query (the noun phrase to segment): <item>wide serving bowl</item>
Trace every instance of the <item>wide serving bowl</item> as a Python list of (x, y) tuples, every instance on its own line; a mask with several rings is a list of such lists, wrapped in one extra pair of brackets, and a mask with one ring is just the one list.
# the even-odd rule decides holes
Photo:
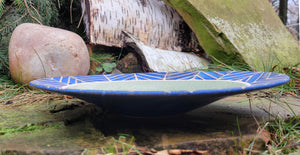
[(42, 89), (76, 97), (103, 107), (105, 110), (131, 116), (159, 116), (172, 115), (187, 112), (228, 96), (263, 89), (269, 88), (281, 85), (291, 80), (287, 75), (278, 73), (266, 72), (236, 71), (199, 71), (197, 72), (166, 72), (144, 73), (114, 74), (75, 76), (55, 77), (35, 80), (30, 82), (30, 85)]

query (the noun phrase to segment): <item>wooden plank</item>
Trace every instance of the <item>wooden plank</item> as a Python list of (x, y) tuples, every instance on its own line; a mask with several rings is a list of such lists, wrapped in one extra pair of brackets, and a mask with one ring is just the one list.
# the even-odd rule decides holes
[(206, 52), (206, 53), (227, 64), (233, 64), (239, 62), (245, 62), (250, 65), (253, 69), (261, 71), (271, 71), (272, 68), (279, 69), (285, 66), (292, 66), (300, 62), (299, 44), (286, 29), (275, 12), (267, 0), (182, 0), (163, 0), (169, 5), (178, 11), (178, 12), (195, 33), (201, 45)]

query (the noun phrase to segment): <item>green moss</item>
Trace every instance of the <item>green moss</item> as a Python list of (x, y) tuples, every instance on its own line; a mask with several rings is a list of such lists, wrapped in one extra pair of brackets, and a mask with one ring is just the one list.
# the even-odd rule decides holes
[[(34, 104), (30, 103), (32, 104), (25, 104), (17, 106), (11, 107), (9, 106), (11, 105), (0, 105), (0, 128), (9, 128), (17, 126), (22, 126), (28, 124), (46, 122), (53, 120), (53, 116), (46, 112), (40, 112), (47, 110), (48, 106), (45, 104)], [(12, 105), (17, 104), (19, 104), (15, 102), (12, 102)]]
[(276, 14), (271, 6), (267, 1), (259, 0), (245, 0), (241, 1), (231, 0), (163, 0), (169, 5), (178, 11), (178, 12), (195, 33), (201, 45), (207, 54), (214, 57), (228, 65), (238, 62), (245, 62), (254, 69), (260, 71), (267, 71), (265, 66), (271, 66), (271, 68), (278, 66), (288, 67), (296, 64), (300, 62), (300, 51), (298, 43), (293, 38), (291, 34), (286, 29)]
[(52, 124), (42, 124), (44, 125), (36, 124), (28, 124), (17, 127), (4, 128), (0, 128), (0, 135), (6, 135), (18, 133), (23, 132), (31, 132), (44, 129), (49, 128), (57, 128), (65, 126), (62, 123), (56, 122)]
[(187, 1), (177, 0), (165, 0), (165, 2), (177, 10), (187, 23), (195, 33), (200, 44), (206, 52), (208, 54), (214, 57), (220, 61), (225, 62), (230, 65), (237, 62), (244, 62), (241, 56), (237, 53), (235, 48), (221, 31), (213, 24), (191, 4)]
[(51, 119), (50, 115), (47, 115), (39, 112), (29, 111), (31, 112), (18, 111), (14, 111), (10, 110), (6, 112), (2, 112), (5, 110), (2, 110), (0, 116), (0, 129), (3, 128), (8, 128), (16, 126), (22, 126), (25, 124), (35, 123), (44, 122), (50, 121)]
[(96, 148), (101, 146), (105, 143), (105, 139), (103, 134), (99, 131), (94, 128), (92, 124), (87, 121), (81, 121), (70, 125), (56, 124), (51, 125), (45, 128), (39, 126), (35, 126), (35, 130), (32, 130), (24, 132), (16, 132), (13, 134), (8, 134), (0, 136), (0, 143), (1, 149), (12, 150), (29, 150), (27, 149), (34, 150), (72, 150), (74, 151), (79, 149), (88, 148)]

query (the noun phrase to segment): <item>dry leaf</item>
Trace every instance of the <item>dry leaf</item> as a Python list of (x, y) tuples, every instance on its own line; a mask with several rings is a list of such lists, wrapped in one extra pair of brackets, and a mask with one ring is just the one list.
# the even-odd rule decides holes
[[(265, 143), (265, 146), (268, 147), (268, 144), (269, 146), (271, 140), (270, 133), (265, 129), (263, 129), (260, 135), (260, 139), (261, 137), (262, 139)], [(260, 128), (258, 131), (259, 133)]]
[(65, 95), (63, 95), (65, 99), (73, 99), (73, 96)]
[(5, 90), (1, 91), (0, 90), (0, 95), (4, 95), (5, 94)]
[(198, 155), (210, 155), (210, 154), (209, 152), (205, 150), (206, 151), (196, 150), (186, 150), (176, 149), (172, 149), (174, 150), (169, 150), (169, 154), (172, 155), (179, 155), (183, 154)]
[(169, 155), (168, 150), (162, 150), (164, 151), (159, 151), (156, 153), (154, 154), (157, 155)]
[(153, 149), (149, 149), (142, 147), (137, 147), (138, 150), (144, 155), (150, 155), (155, 154), (156, 155), (157, 151)]

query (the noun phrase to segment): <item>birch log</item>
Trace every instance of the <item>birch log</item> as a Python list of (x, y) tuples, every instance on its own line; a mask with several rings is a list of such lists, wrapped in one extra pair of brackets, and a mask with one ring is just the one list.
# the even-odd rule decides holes
[(192, 71), (196, 70), (207, 69), (208, 67), (209, 62), (205, 59), (197, 56), (197, 55), (190, 53), (174, 51), (167, 50), (163, 50), (151, 47), (145, 45), (134, 36), (131, 34), (127, 32), (123, 31), (125, 35), (129, 37), (125, 42), (130, 46), (135, 49), (135, 51), (139, 54), (141, 58), (143, 63), (143, 67), (144, 71), (157, 72), (177, 72)]
[(146, 45), (153, 47), (167, 50), (182, 51), (191, 51), (198, 50), (199, 45), (195, 42), (196, 38), (194, 34), (188, 26), (176, 11), (167, 5), (161, 0), (81, 0), (82, 9), (84, 14), (84, 24), (85, 22), (87, 36), (91, 44), (121, 47), (124, 47), (124, 36), (121, 31), (127, 31), (131, 33)]

